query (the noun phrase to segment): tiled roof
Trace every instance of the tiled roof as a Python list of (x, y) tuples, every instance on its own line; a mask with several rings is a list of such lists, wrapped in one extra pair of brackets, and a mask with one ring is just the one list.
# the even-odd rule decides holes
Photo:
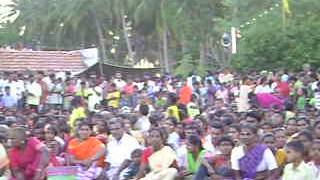
[(82, 60), (81, 53), (77, 51), (28, 51), (6, 50), (0, 50), (0, 71), (22, 71), (26, 70), (35, 71), (67, 71), (78, 72), (83, 71), (87, 68)]

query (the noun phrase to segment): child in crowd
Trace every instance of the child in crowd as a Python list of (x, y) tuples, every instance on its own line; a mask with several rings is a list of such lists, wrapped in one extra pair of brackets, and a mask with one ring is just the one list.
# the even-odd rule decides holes
[(135, 149), (131, 154), (131, 160), (125, 161), (120, 167), (117, 173), (117, 177), (118, 176), (120, 180), (129, 180), (135, 177), (137, 174), (139, 170), (141, 159), (142, 154), (142, 150), (140, 149)]
[(291, 141), (285, 146), (286, 156), (287, 154), (287, 159), (289, 163), (285, 166), (284, 173), (282, 179), (283, 180), (316, 180), (316, 176), (314, 172), (311, 167), (306, 164), (303, 159), (304, 157), (304, 152), (305, 152), (303, 144), (299, 141)]
[(314, 140), (312, 146), (310, 155), (312, 159), (308, 164), (312, 169), (316, 178), (316, 179), (320, 179), (320, 140)]

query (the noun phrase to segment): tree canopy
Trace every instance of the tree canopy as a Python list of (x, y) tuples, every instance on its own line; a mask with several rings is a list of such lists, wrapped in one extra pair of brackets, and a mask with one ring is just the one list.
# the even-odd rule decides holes
[[(319, 16), (320, 0), (310, 0), (290, 1), (291, 15), (287, 15), (285, 25), (283, 21), (280, 0), (267, 0), (263, 1), (253, 0), (242, 1), (238, 0), (203, 0), (199, 1), (191, 0), (94, 0), (90, 1), (84, 0), (13, 0), (12, 9), (10, 16), (19, 13), (18, 17), (15, 21), (2, 24), (0, 31), (0, 45), (11, 45), (17, 42), (23, 42), (26, 46), (33, 47), (38, 46), (46, 50), (69, 50), (92, 47), (99, 47), (102, 60), (116, 64), (131, 65), (143, 58), (166, 67), (167, 72), (175, 70), (176, 74), (185, 75), (193, 71), (198, 71), (202, 73), (206, 70), (212, 70), (231, 66), (239, 70), (254, 69), (272, 69), (282, 67), (293, 69), (299, 68), (304, 63), (309, 63), (315, 65), (320, 65), (320, 44)], [(223, 33), (228, 32), (232, 26), (239, 28), (242, 36), (238, 41), (238, 53), (234, 56), (220, 44)], [(251, 19), (255, 20), (244, 28), (240, 25)], [(277, 4), (277, 8), (270, 8)], [(260, 17), (261, 13), (265, 15)]]

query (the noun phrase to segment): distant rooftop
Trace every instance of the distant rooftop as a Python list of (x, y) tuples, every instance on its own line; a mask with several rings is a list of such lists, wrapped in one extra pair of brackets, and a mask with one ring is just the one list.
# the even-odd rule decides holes
[(78, 51), (38, 51), (24, 50), (18, 51), (20, 50), (14, 50), (0, 49), (0, 71), (23, 71), (27, 70), (32, 71), (53, 71), (57, 72), (62, 71), (81, 72), (88, 68), (87, 67), (83, 60), (82, 54)]

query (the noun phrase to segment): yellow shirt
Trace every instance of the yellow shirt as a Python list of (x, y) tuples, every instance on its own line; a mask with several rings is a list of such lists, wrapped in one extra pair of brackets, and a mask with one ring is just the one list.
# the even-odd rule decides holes
[(275, 155), (276, 161), (277, 161), (277, 165), (280, 167), (285, 165), (286, 161), (286, 155), (284, 150), (282, 149), (278, 149)]
[(89, 89), (81, 89), (77, 91), (75, 95), (78, 96), (85, 98), (88, 98), (89, 94)]
[(167, 109), (167, 116), (170, 117), (174, 117), (178, 120), (176, 121), (180, 121), (179, 110), (177, 106), (178, 105), (171, 105), (173, 106), (169, 106)]
[(119, 107), (120, 97), (121, 93), (120, 95), (120, 91), (115, 91), (113, 92), (109, 92), (107, 95), (106, 99), (108, 102), (108, 106), (110, 107), (117, 108)]
[(76, 120), (83, 118), (86, 118), (85, 108), (83, 107), (80, 107), (73, 109), (71, 114), (69, 118), (69, 123), (68, 121), (69, 126), (73, 128), (75, 124)]

